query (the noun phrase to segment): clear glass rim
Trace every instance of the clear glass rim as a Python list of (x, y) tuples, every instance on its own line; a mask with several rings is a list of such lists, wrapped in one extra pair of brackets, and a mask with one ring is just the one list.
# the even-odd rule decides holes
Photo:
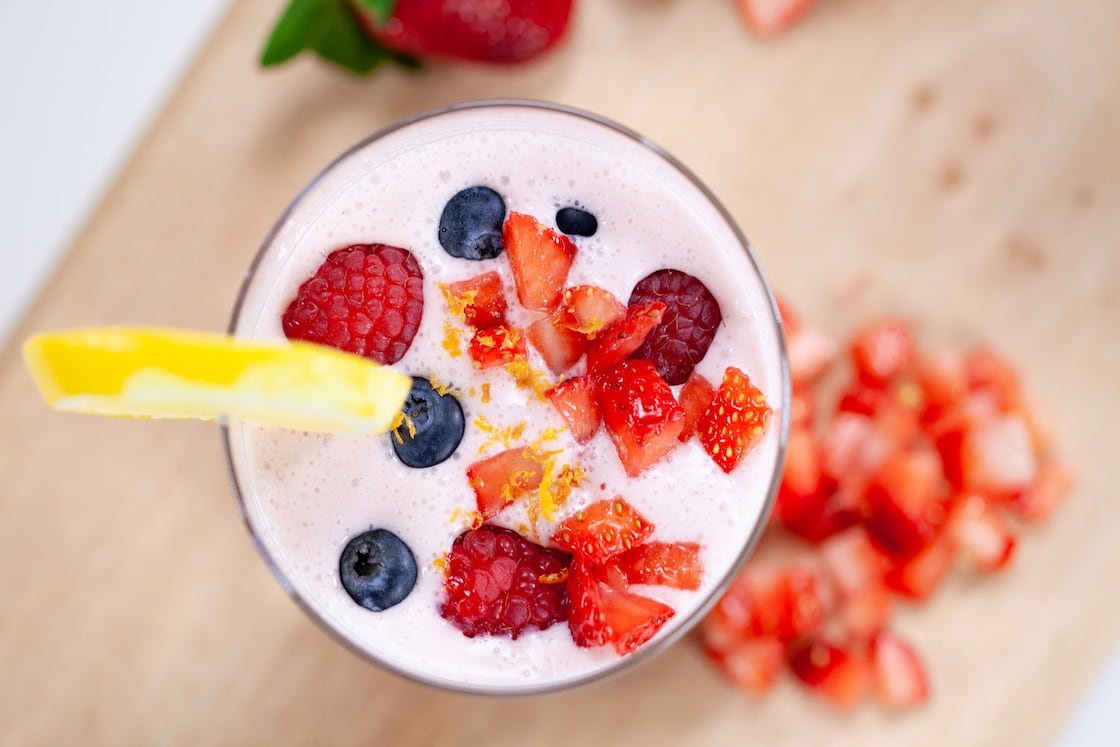
[(222, 448), (228, 476), (241, 517), (259, 553), (282, 588), (315, 623), (343, 645), (363, 658), (406, 679), (443, 690), (475, 695), (509, 696), (541, 694), (575, 688), (618, 674), (661, 653), (689, 633), (721, 598), (761, 539), (776, 498), (784, 465), (789, 427), (790, 379), (786, 345), (780, 312), (774, 293), (748, 240), (725, 207), (696, 175), (667, 151), (634, 130), (599, 115), (566, 105), (529, 99), (487, 99), (457, 103), (432, 109), (404, 118), (378, 130), (349, 147), (315, 175), (286, 206), (262, 241), (246, 271), (233, 307), (227, 331), (234, 334), (248, 293), (256, 272), (279, 232), (309, 192), (340, 164), (356, 152), (389, 135), (417, 123), (464, 110), (495, 108), (537, 108), (576, 117), (608, 128), (642, 145), (684, 176), (709, 202), (729, 228), (745, 253), (765, 294), (773, 333), (778, 344), (781, 406), (777, 410), (779, 431), (774, 467), (758, 521), (729, 571), (707, 598), (668, 634), (619, 659), (617, 663), (576, 678), (516, 688), (491, 687), (469, 683), (454, 683), (434, 678), (395, 665), (354, 644), (319, 614), (294, 588), (252, 526), (234, 463), (229, 425), (223, 421), (221, 425)]

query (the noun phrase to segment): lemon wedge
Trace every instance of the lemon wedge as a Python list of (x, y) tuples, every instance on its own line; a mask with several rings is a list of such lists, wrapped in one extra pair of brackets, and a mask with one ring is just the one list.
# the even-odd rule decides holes
[(390, 429), (412, 385), (411, 377), (366, 359), (317, 344), (295, 341), (272, 344), (240, 341), (230, 336), (159, 328), (127, 327), (95, 327), (35, 334), (22, 345), (25, 362), (45, 402), (59, 410), (124, 417), (214, 420), (227, 415), (248, 421), (294, 429), (349, 433), (381, 433)]

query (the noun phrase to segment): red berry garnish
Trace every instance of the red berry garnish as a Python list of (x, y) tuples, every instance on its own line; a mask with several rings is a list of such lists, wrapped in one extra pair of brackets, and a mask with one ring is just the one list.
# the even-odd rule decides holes
[(734, 367), (728, 367), (712, 401), (701, 415), (697, 425), (697, 436), (711, 457), (724, 472), (730, 473), (742, 460), (764, 433), (772, 412), (764, 396), (753, 384), (745, 373)]
[(524, 335), (520, 329), (503, 324), (477, 330), (468, 344), (468, 352), (475, 368), (480, 370), (504, 365), (511, 362), (518, 357), (524, 357), (527, 349)]
[(498, 272), (491, 271), (460, 281), (450, 283), (443, 287), (444, 294), (453, 315), (457, 316), (461, 315), (464, 322), (476, 330), (506, 323), (507, 302), (504, 294), (502, 278)]
[(382, 244), (352, 245), (331, 253), (311, 278), (304, 282), (283, 315), (282, 324), (286, 337), (328, 345), (387, 365), (399, 361), (408, 349), (419, 327), (423, 311), (423, 273), (415, 257), (407, 250)]
[(493, 517), (508, 505), (537, 491), (544, 476), (543, 465), (539, 459), (535, 459), (530, 450), (522, 447), (514, 447), (484, 458), (471, 464), (466, 471), (467, 479), (475, 493), (477, 509), (485, 519)]
[(703, 281), (681, 270), (663, 269), (650, 274), (635, 285), (629, 300), (629, 306), (658, 301), (666, 306), (659, 324), (650, 332), (632, 357), (648, 359), (653, 362), (661, 376), (671, 385), (684, 383), (696, 365), (705, 355), (723, 318), (718, 303)]
[(514, 640), (527, 628), (545, 629), (567, 619), (569, 605), (565, 582), (572, 556), (558, 550), (542, 547), (512, 530), (491, 525), (484, 525), (463, 533), (456, 538), (447, 557), (448, 564), (444, 587), (446, 596), (440, 607), (439, 613), (469, 637), (484, 635), (508, 636)]
[(548, 390), (544, 395), (562, 417), (578, 444), (586, 444), (597, 432), (601, 423), (601, 413), (597, 401), (596, 382), (593, 376), (585, 375), (568, 379)]
[(700, 545), (694, 542), (671, 542), (652, 541), (640, 544), (612, 559), (612, 564), (620, 570), (628, 584), (661, 585), (679, 589), (696, 590), (700, 587), (703, 571), (700, 559)]
[(633, 304), (627, 308), (624, 316), (598, 335), (588, 348), (586, 357), (587, 373), (594, 375), (602, 374), (631, 357), (641, 357), (636, 354), (643, 342), (662, 320), (665, 309), (664, 304), (656, 302)]
[(675, 610), (661, 601), (635, 593), (600, 576), (595, 569), (582, 560), (577, 560), (573, 564), (567, 584), (571, 605), (571, 613), (568, 621), (573, 640), (579, 647), (596, 647), (611, 644), (619, 655), (629, 654), (651, 639), (675, 614)]
[(510, 211), (503, 228), (503, 240), (517, 295), (521, 304), (530, 310), (552, 312), (560, 305), (565, 282), (578, 250), (570, 238), (537, 221), (535, 217)]
[(636, 477), (662, 459), (679, 446), (678, 438), (684, 424), (685, 412), (677, 402), (668, 384), (657, 374), (652, 363), (645, 360), (628, 360), (610, 370), (599, 379), (598, 390), (602, 421), (628, 477)]
[(655, 527), (620, 496), (612, 499), (595, 502), (561, 522), (551, 538), (551, 542), (591, 564), (600, 565), (644, 542), (652, 536)]
[(678, 438), (682, 442), (689, 440), (695, 433), (697, 424), (701, 415), (715, 397), (716, 389), (710, 382), (694, 370), (680, 391), (679, 402), (685, 413), (684, 424)]

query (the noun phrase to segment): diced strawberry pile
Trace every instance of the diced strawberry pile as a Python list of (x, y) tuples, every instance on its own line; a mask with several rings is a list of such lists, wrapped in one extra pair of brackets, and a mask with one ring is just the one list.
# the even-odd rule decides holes
[(1022, 523), (1043, 521), (1063, 498), (1073, 480), (1067, 467), (1053, 456), (1050, 440), (1012, 367), (989, 347), (931, 354), (919, 349), (908, 325), (896, 319), (880, 319), (857, 332), (847, 349), (851, 372), (832, 408), (820, 401), (819, 382), (836, 357), (836, 343), (783, 309), (793, 387), (787, 461), (765, 545), (779, 546), (782, 534), (793, 535), (799, 548), (794, 558), (778, 562), (753, 558), (701, 626), (702, 648), (732, 682), (753, 695), (767, 692), (784, 668), (831, 703), (846, 708), (872, 694), (887, 707), (914, 706), (929, 698), (926, 668), (914, 648), (889, 627), (898, 596), (915, 602), (929, 598), (954, 565), (971, 572), (990, 573), (1006, 567), (1013, 557)]

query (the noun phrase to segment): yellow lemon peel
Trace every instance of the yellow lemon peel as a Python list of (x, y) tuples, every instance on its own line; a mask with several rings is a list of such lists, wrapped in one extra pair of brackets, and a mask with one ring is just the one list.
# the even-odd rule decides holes
[(225, 416), (292, 429), (332, 432), (383, 433), (391, 428), (411, 388), (411, 377), (389, 367), (328, 347), (301, 341), (270, 343), (241, 341), (231, 336), (152, 327), (92, 327), (80, 329), (39, 333), (29, 338), (22, 347), (25, 363), (45, 401), (55, 409), (120, 417), (215, 420)]

